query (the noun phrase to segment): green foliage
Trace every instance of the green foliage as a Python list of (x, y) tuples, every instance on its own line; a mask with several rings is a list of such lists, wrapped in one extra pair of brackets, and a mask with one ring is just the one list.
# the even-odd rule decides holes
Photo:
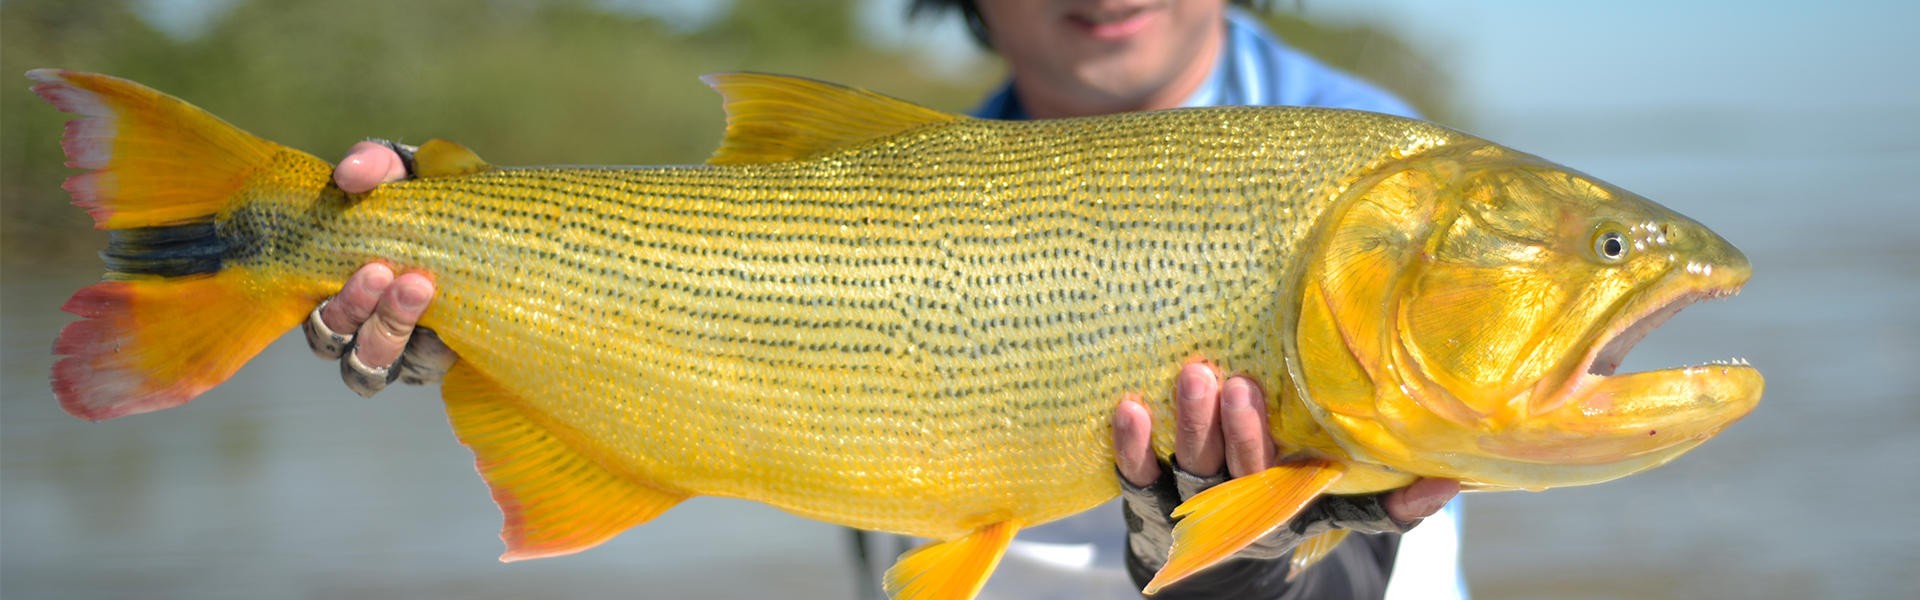
[[(859, 39), (852, 0), (737, 0), (730, 14), (690, 34), (644, 17), (608, 13), (589, 0), (517, 2), (346, 0), (242, 0), (197, 37), (180, 40), (157, 31), (132, 11), (129, 0), (7, 0), (0, 4), (0, 82), (38, 66), (113, 73), (179, 96), (267, 139), (333, 159), (355, 141), (370, 136), (416, 143), (435, 136), (459, 140), (495, 164), (651, 164), (700, 162), (717, 142), (724, 123), (718, 98), (696, 80), (702, 73), (737, 70), (789, 73), (859, 86), (951, 111), (968, 109), (999, 77), (999, 69), (986, 69), (967, 82), (937, 79), (907, 54), (872, 47)], [(75, 235), (91, 227), (83, 212), (68, 206), (59, 182), (74, 171), (63, 166), (58, 142), (64, 117), (37, 100), (22, 77), (0, 87), (0, 262), (55, 261), (77, 268), (93, 269), (91, 253), (104, 244), (98, 235)], [(1288, 38), (1362, 74), (1382, 74), (1377, 67), (1412, 55), (1379, 32), (1323, 31), (1299, 19), (1273, 17)], [(1385, 73), (1387, 84), (1434, 112), (1431, 81)], [(1385, 64), (1373, 49), (1394, 48)], [(1342, 46), (1343, 39), (1365, 45), (1357, 49)]]
[[(652, 19), (610, 14), (585, 1), (529, 3), (456, 0), (243, 1), (198, 37), (181, 41), (156, 31), (120, 1), (10, 0), (0, 5), (0, 73), (13, 78), (31, 68), (50, 66), (115, 74), (179, 96), (265, 138), (331, 158), (366, 136), (419, 142), (434, 136), (459, 140), (496, 164), (647, 164), (700, 162), (711, 150), (725, 125), (718, 98), (696, 79), (702, 73), (742, 69), (796, 73), (873, 88), (948, 109), (965, 109), (992, 83), (992, 71), (962, 83), (929, 78), (906, 56), (865, 47), (854, 35), (850, 5), (839, 2), (742, 1), (733, 14), (703, 31), (686, 35)], [(74, 235), (90, 227), (83, 212), (68, 206), (59, 182), (73, 171), (62, 166), (58, 140), (64, 118), (28, 92), (24, 77), (0, 88), (6, 136), (0, 137), (0, 194), (6, 261), (56, 256), (90, 268), (86, 256), (101, 245), (97, 237)]]

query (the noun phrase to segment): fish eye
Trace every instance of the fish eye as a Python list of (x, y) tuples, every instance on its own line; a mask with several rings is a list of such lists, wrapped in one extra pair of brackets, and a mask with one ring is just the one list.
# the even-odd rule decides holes
[(1607, 230), (1597, 235), (1594, 241), (1594, 251), (1598, 257), (1607, 262), (1617, 262), (1624, 259), (1629, 251), (1623, 234), (1617, 231)]

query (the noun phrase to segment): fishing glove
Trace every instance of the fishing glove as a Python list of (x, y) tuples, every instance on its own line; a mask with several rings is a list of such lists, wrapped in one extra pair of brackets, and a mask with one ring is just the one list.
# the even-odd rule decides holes
[[(1381, 502), (1381, 495), (1343, 496), (1329, 495), (1320, 497), (1285, 525), (1238, 552), (1231, 558), (1168, 587), (1155, 596), (1156, 600), (1187, 597), (1258, 597), (1249, 593), (1267, 592), (1264, 597), (1292, 596), (1284, 592), (1314, 582), (1287, 582), (1292, 549), (1306, 539), (1340, 527), (1362, 534), (1403, 533), (1419, 522), (1402, 525), (1389, 516)], [(1125, 519), (1128, 530), (1127, 570), (1137, 585), (1144, 585), (1163, 567), (1172, 544), (1173, 510), (1185, 500), (1229, 479), (1224, 472), (1206, 478), (1182, 470), (1174, 463), (1162, 463), (1161, 478), (1148, 486), (1139, 488), (1120, 476)], [(1383, 536), (1379, 542), (1390, 545), (1384, 553), (1371, 549), (1378, 559), (1377, 581), (1340, 581), (1335, 587), (1352, 592), (1340, 596), (1373, 596), (1363, 590), (1378, 588), (1384, 594), (1384, 584), (1398, 540), (1396, 536)], [(1368, 544), (1363, 536), (1352, 536), (1342, 546)], [(1309, 579), (1319, 569), (1309, 569), (1300, 579)], [(1342, 573), (1361, 579), (1360, 574)]]

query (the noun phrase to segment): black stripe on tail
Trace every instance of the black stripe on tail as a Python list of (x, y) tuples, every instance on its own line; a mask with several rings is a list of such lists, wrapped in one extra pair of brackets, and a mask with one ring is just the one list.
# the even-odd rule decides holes
[(108, 247), (100, 253), (109, 271), (119, 274), (172, 277), (213, 273), (222, 269), (230, 247), (227, 241), (220, 237), (215, 223), (210, 220), (183, 224), (110, 230)]

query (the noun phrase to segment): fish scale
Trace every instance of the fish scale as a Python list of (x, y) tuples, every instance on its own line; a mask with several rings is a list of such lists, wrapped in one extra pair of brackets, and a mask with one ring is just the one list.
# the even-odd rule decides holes
[[(358, 201), (304, 251), (272, 258), (271, 266), (336, 288), (351, 265), (377, 259), (435, 274), (439, 295), (424, 319), (459, 355), (576, 435), (573, 442), (640, 478), (697, 494), (741, 497), (856, 527), (951, 539), (972, 529), (974, 515), (1011, 513), (1038, 523), (1084, 510), (1115, 495), (1107, 430), (1112, 402), (1130, 390), (1154, 398), (1164, 431), (1171, 378), (1180, 362), (1202, 355), (1229, 369), (1271, 377), (1280, 371), (1272, 337), (1288, 252), (1349, 174), (1410, 149), (1447, 142), (1457, 134), (1409, 121), (1387, 134), (1346, 121), (1384, 121), (1369, 114), (1287, 109), (1158, 112), (1116, 119), (1039, 122), (955, 121), (798, 162), (690, 167), (586, 169), (506, 168), (467, 177), (390, 183)], [(975, 493), (981, 480), (998, 482), (992, 494)]]
[[(1181, 502), (1166, 561), (1143, 591), (1153, 594), (1283, 527), (1322, 494), (1376, 493), (1435, 476), (1480, 489), (1535, 489), (1602, 482), (1666, 463), (1748, 412), (1764, 386), (1748, 365), (1614, 374), (1626, 349), (1683, 305), (1736, 292), (1752, 272), (1743, 254), (1707, 229), (1654, 203), (1531, 156), (1421, 122), (1370, 113), (1306, 108), (1209, 108), (1059, 121), (999, 122), (948, 115), (853, 88), (778, 76), (727, 73), (706, 79), (727, 99), (728, 133), (707, 165), (635, 168), (496, 168), (456, 143), (429, 139), (414, 154), (410, 179), (351, 197), (332, 185), (327, 162), (246, 134), (183, 102), (124, 80), (38, 69), (35, 92), (72, 114), (62, 146), (80, 173), (64, 186), (109, 236), (106, 280), (77, 292), (63, 309), (80, 316), (55, 342), (54, 390), (69, 413), (95, 421), (178, 406), (221, 382), (330, 295), (365, 262), (430, 274), (439, 292), (422, 321), (460, 356), (441, 384), (449, 420), (504, 515), (505, 561), (581, 552), (699, 495), (747, 498), (828, 522), (935, 538), (889, 568), (882, 587), (905, 600), (974, 596), (1018, 530), (1094, 507), (1117, 493), (1110, 423), (1118, 399), (1139, 393), (1152, 413), (1155, 452), (1168, 459), (1175, 429), (1169, 391), (1182, 364), (1201, 360), (1265, 383), (1277, 462)], [(1344, 528), (1310, 538), (1291, 559), (1297, 573), (1341, 543)]]

